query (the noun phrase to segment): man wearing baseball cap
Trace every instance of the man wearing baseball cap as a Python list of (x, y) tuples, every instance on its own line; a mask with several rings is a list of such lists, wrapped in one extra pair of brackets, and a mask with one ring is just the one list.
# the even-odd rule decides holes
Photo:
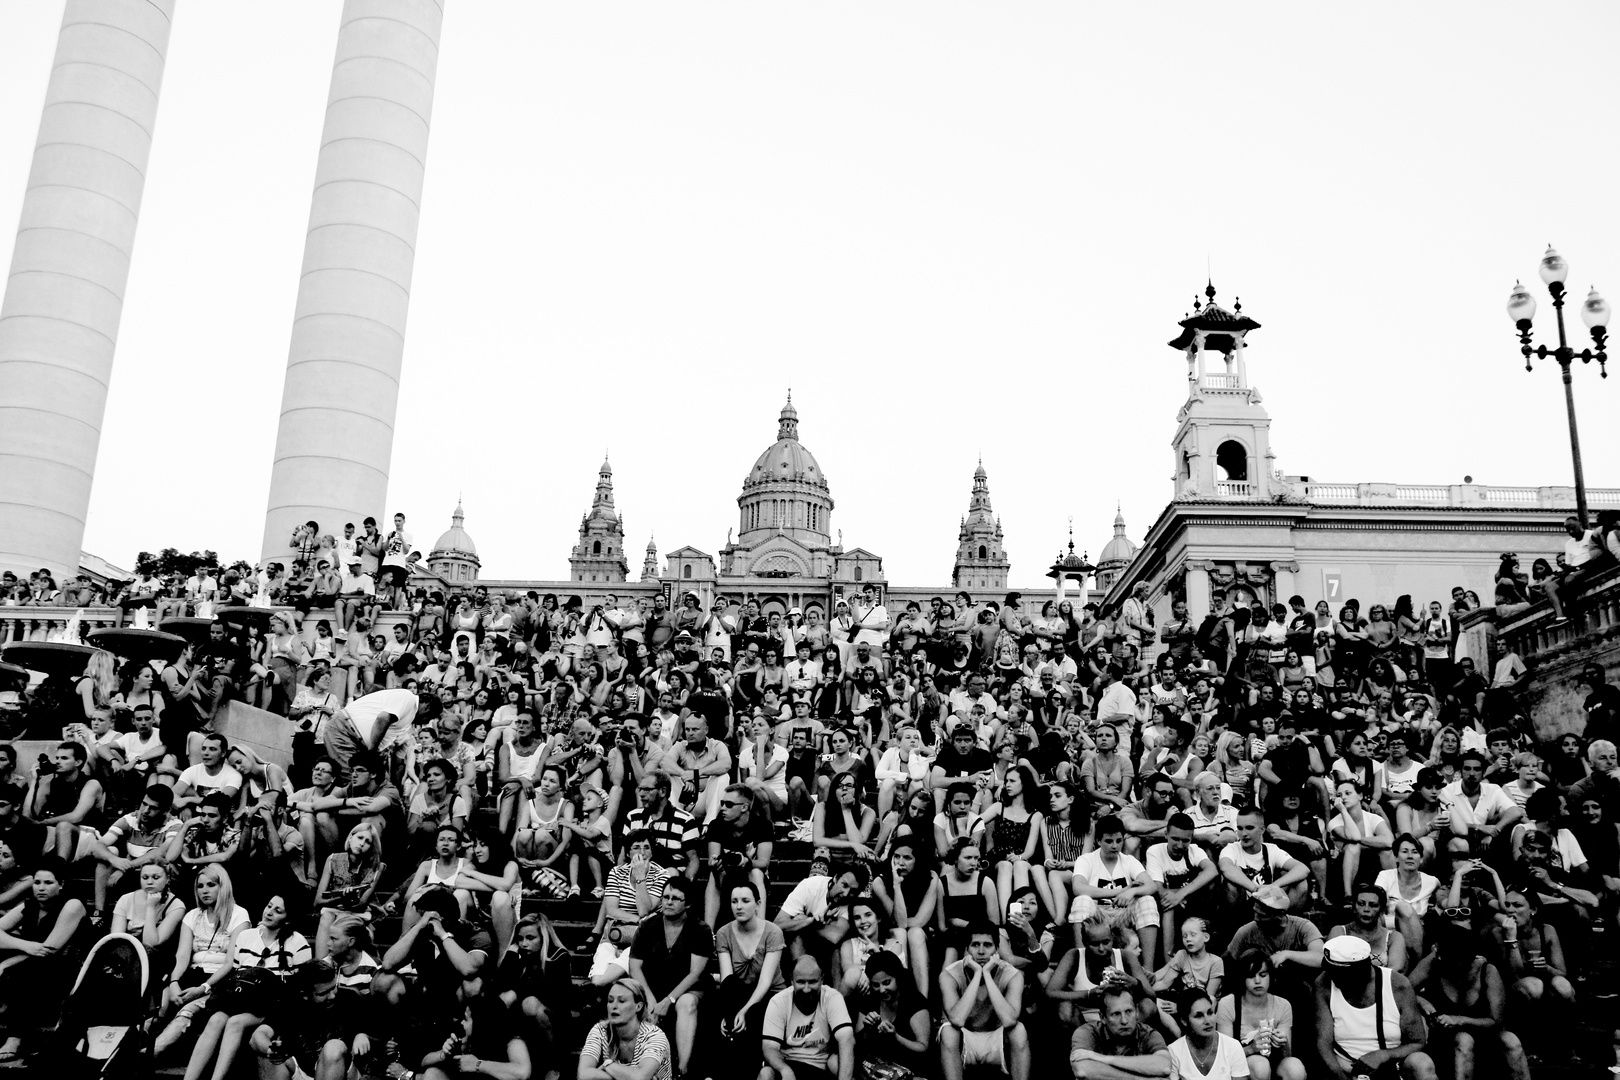
[(1326, 1075), (1339, 1080), (1374, 1076), (1384, 1080), (1431, 1080), (1437, 1075), (1434, 1063), (1424, 1049), (1428, 1032), (1410, 982), (1401, 973), (1372, 964), (1370, 944), (1360, 938), (1345, 935), (1328, 942), (1322, 954), (1324, 972), (1316, 982), (1317, 1049)]
[(1237, 930), (1227, 948), (1224, 961), (1229, 969), (1236, 971), (1239, 957), (1252, 950), (1262, 951), (1271, 957), (1275, 966), (1273, 993), (1289, 999), (1297, 1015), (1305, 1015), (1311, 999), (1311, 983), (1322, 963), (1323, 937), (1320, 930), (1307, 919), (1289, 914), (1289, 897), (1282, 887), (1274, 883), (1263, 885), (1251, 894), (1253, 920)]

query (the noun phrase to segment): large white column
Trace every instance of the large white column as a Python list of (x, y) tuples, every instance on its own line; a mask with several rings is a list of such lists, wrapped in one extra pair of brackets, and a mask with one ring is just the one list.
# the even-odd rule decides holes
[(367, 514), (386, 522), (386, 494), (442, 17), (442, 0), (344, 0), (288, 359), (262, 548), (265, 557), (287, 554), (293, 527), (315, 519), (324, 531), (338, 534), (347, 520), (359, 524)]
[(57, 44), (0, 317), (0, 568), (22, 573), (47, 567), (60, 579), (77, 570), (170, 31), (174, 0), (68, 0)]

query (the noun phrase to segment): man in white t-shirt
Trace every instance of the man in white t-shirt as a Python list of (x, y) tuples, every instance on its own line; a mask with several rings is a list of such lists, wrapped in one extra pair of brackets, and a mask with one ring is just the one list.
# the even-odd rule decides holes
[(1166, 828), (1166, 840), (1149, 847), (1145, 854), (1146, 874), (1154, 886), (1156, 903), (1161, 912), (1161, 938), (1168, 954), (1179, 939), (1179, 923), (1185, 915), (1213, 912), (1218, 891), (1207, 887), (1220, 875), (1218, 865), (1193, 839), (1195, 827), (1190, 815), (1178, 812), (1169, 817)]
[(791, 986), (775, 994), (767, 1004), (763, 1021), (761, 1049), (767, 1066), (780, 1078), (791, 1075), (798, 1080), (851, 1080), (854, 1070), (854, 1028), (843, 996), (836, 990), (824, 985), (820, 963), (805, 955), (794, 963)]
[(1132, 925), (1137, 929), (1144, 958), (1153, 958), (1159, 927), (1159, 913), (1154, 897), (1155, 888), (1141, 862), (1124, 851), (1126, 831), (1123, 819), (1117, 815), (1105, 815), (1095, 825), (1097, 847), (1076, 859), (1072, 875), (1075, 900), (1070, 909), (1069, 922), (1079, 924), (1105, 906), (1130, 911)]
[(116, 743), (124, 752), (126, 767), (145, 777), (163, 759), (166, 749), (156, 729), (155, 714), (150, 701), (135, 705), (132, 714), (133, 731), (118, 736)]
[(181, 772), (175, 784), (174, 811), (184, 817), (208, 795), (217, 792), (234, 800), (243, 786), (243, 776), (225, 761), (229, 748), (227, 738), (216, 732), (209, 732), (203, 735), (199, 745), (200, 763), (189, 767)]
[(1294, 859), (1276, 845), (1263, 840), (1265, 823), (1263, 813), (1259, 808), (1250, 806), (1239, 813), (1237, 824), (1238, 840), (1222, 848), (1217, 859), (1221, 874), (1227, 883), (1228, 904), (1241, 913), (1249, 909), (1251, 896), (1267, 884), (1275, 884), (1287, 892), (1291, 909), (1301, 908), (1309, 897), (1308, 867)]
[(1523, 818), (1525, 813), (1498, 785), (1483, 781), (1488, 762), (1483, 751), (1471, 749), (1462, 754), (1459, 764), (1459, 778), (1441, 789), (1441, 804), (1449, 809), (1451, 837), (1448, 841), (1448, 850), (1465, 857), (1481, 852), (1501, 834)]

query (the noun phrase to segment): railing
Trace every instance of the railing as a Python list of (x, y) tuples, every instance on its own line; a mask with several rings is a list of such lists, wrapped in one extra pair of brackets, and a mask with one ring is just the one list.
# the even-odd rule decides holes
[[(80, 623), (80, 641), (84, 641), (92, 630), (130, 625), (132, 621), (120, 608), (111, 607), (70, 608), (66, 607), (0, 606), (0, 645), (23, 641), (44, 641), (60, 633), (78, 613)], [(314, 640), (316, 623), (327, 619), (336, 630), (337, 622), (334, 611), (316, 609), (303, 619), (300, 633), (308, 645)], [(387, 636), (391, 635), (394, 622), (409, 622), (410, 612), (381, 611), (375, 629)], [(290, 606), (266, 609), (270, 612), (294, 612)], [(151, 616), (151, 628), (156, 629), (158, 621), (154, 612)]]
[(1216, 481), (1216, 494), (1221, 497), (1238, 498), (1253, 496), (1254, 486), (1251, 482), (1243, 481)]
[[(1538, 487), (1491, 486), (1472, 484), (1448, 485), (1404, 485), (1380, 483), (1351, 484), (1296, 481), (1292, 483), (1295, 494), (1313, 503), (1384, 505), (1397, 504), (1493, 508), (1519, 507), (1554, 510), (1573, 510), (1576, 504), (1574, 488), (1560, 486)], [(1588, 500), (1591, 505), (1620, 506), (1620, 489), (1594, 489), (1588, 491)]]
[(1202, 377), (1201, 386), (1207, 389), (1220, 389), (1237, 390), (1242, 388), (1239, 376), (1235, 374), (1213, 373), (1207, 373)]

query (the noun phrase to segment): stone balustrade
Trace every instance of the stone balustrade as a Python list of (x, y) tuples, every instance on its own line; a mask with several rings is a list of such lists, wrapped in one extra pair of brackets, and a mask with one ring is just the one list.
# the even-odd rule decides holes
[[(1565, 733), (1583, 731), (1585, 688), (1576, 685), (1576, 678), (1586, 663), (1599, 663), (1612, 682), (1620, 671), (1620, 566), (1612, 566), (1587, 579), (1573, 595), (1564, 599), (1567, 621), (1556, 621), (1549, 603), (1544, 601), (1504, 618), (1496, 616), (1494, 609), (1483, 609), (1494, 621), (1497, 640), (1520, 655), (1531, 674), (1522, 694), (1540, 740), (1554, 739)], [(1478, 668), (1488, 675), (1489, 669), (1482, 663)]]
[[(1382, 505), (1401, 504), (1474, 508), (1515, 507), (1574, 511), (1576, 504), (1573, 487), (1519, 487), (1470, 484), (1446, 485), (1411, 485), (1372, 483), (1333, 483), (1286, 479), (1282, 482), (1292, 488), (1295, 495), (1309, 503), (1343, 505)], [(1594, 508), (1620, 508), (1620, 489), (1588, 489), (1588, 503)]]

